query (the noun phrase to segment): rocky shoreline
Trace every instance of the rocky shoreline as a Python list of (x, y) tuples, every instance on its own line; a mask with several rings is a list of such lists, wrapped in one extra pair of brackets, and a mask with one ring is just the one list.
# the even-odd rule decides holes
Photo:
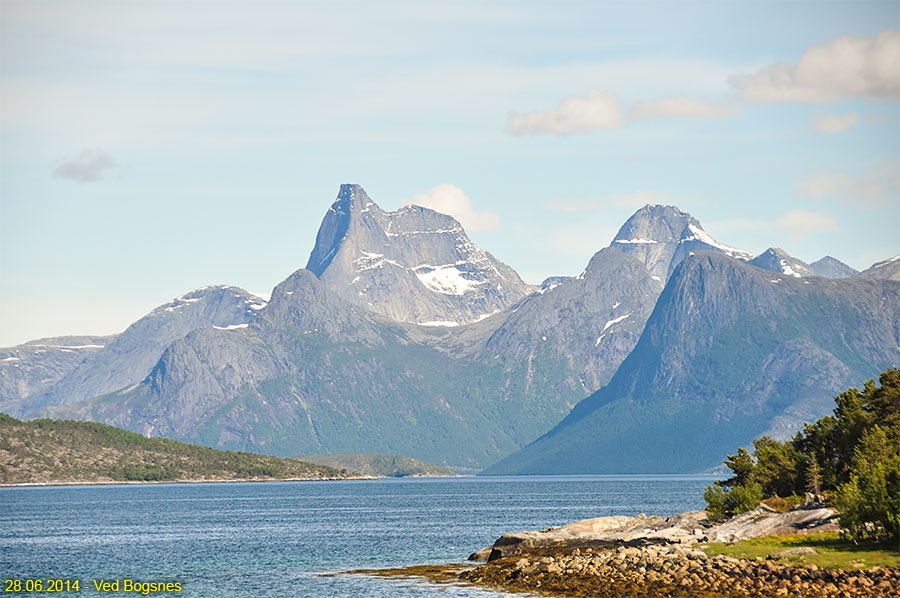
[[(815, 566), (794, 566), (778, 559), (739, 559), (722, 555), (710, 556), (695, 547), (703, 542), (731, 542), (776, 534), (808, 534), (839, 530), (837, 512), (812, 500), (802, 507), (781, 514), (764, 505), (719, 524), (711, 522), (704, 511), (689, 512), (667, 517), (604, 517), (580, 521), (556, 528), (502, 535), (492, 546), (470, 555), (470, 560), (486, 560), (485, 564), (460, 573), (458, 578), (469, 582), (516, 590), (534, 590), (558, 596), (603, 596), (653, 598), (672, 597), (712, 598), (801, 596), (812, 598), (861, 597), (900, 597), (900, 570), (875, 567), (867, 570), (821, 569)], [(816, 551), (808, 547), (784, 550), (776, 556), (787, 557)]]
[(470, 555), (469, 561), (487, 561), (479, 566), (425, 566), (386, 570), (355, 572), (385, 576), (423, 576), (441, 583), (464, 583), (552, 596), (628, 598), (778, 598), (782, 596), (812, 598), (865, 597), (900, 598), (900, 568), (837, 569), (792, 563), (784, 559), (817, 552), (810, 547), (788, 548), (766, 558), (740, 559), (722, 555), (710, 556), (697, 546), (709, 542), (730, 542), (773, 535), (811, 534), (839, 530), (836, 511), (815, 503), (781, 514), (763, 505), (719, 525), (710, 521), (703, 510), (666, 517), (604, 517), (584, 520), (559, 527), (502, 535), (493, 545)]
[(510, 590), (535, 591), (550, 595), (579, 597), (708, 598), (803, 596), (813, 598), (862, 597), (900, 597), (900, 570), (876, 568), (865, 571), (825, 569), (789, 566), (771, 560), (751, 561), (722, 556), (711, 557), (702, 551), (673, 545), (651, 545), (642, 547), (628, 546), (606, 549), (558, 549), (553, 553), (501, 558), (460, 573), (459, 578), (467, 582)]

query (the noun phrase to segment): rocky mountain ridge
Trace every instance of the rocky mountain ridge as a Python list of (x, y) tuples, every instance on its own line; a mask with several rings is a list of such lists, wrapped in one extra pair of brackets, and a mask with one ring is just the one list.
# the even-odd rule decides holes
[(521, 280), (514, 270), (471, 242), (460, 224), (453, 217), (411, 204), (393, 212), (384, 212), (359, 185), (345, 184), (324, 217), (306, 268), (318, 276), (332, 292), (350, 302), (397, 321), (436, 326), (455, 326), (480, 320), (499, 312), (530, 294), (534, 290)]
[(560, 424), (532, 444), (488, 469), (489, 474), (660, 472), (701, 471), (715, 464), (714, 454), (724, 454), (764, 433), (781, 439), (828, 412), (832, 396), (845, 387), (855, 385), (900, 362), (900, 283), (887, 280), (804, 278), (766, 271), (716, 253), (700, 252), (685, 258), (676, 270), (659, 299), (635, 347), (616, 372), (609, 384), (578, 404)]
[[(632, 391), (622, 380), (640, 374), (650, 386), (671, 384), (684, 395), (706, 400), (708, 413), (723, 413), (715, 442), (700, 443), (716, 460), (734, 438), (764, 428), (781, 435), (822, 414), (819, 396), (775, 394), (777, 407), (752, 410), (752, 417), (733, 419), (734, 399), (702, 395), (702, 385), (684, 385), (683, 375), (708, 381), (709, 371), (698, 371), (691, 360), (719, 341), (731, 377), (744, 366), (738, 358), (754, 335), (738, 343), (714, 324), (728, 321), (746, 298), (730, 293), (707, 295), (685, 292), (663, 302), (671, 287), (682, 285), (681, 265), (711, 251), (725, 279), (708, 278), (715, 289), (736, 286), (768, 308), (752, 322), (780, 342), (762, 373), (753, 369), (754, 385), (734, 395), (754, 406), (797, 371), (798, 389), (859, 384), (858, 376), (875, 375), (877, 364), (894, 358), (897, 330), (891, 305), (881, 320), (874, 314), (884, 281), (851, 285), (860, 295), (859, 309), (800, 261), (775, 248), (756, 257), (713, 240), (695, 218), (673, 206), (644, 206), (625, 223), (610, 246), (597, 252), (579, 276), (547, 278), (539, 288), (525, 285), (513, 270), (473, 244), (455, 219), (415, 205), (386, 213), (357, 185), (344, 185), (323, 219), (307, 268), (299, 270), (277, 285), (268, 304), (234, 287), (202, 289), (166, 304), (89, 354), (60, 366), (43, 388), (0, 404), (14, 413), (96, 420), (152, 435), (162, 435), (212, 446), (290, 456), (300, 453), (400, 453), (464, 469), (480, 468), (534, 441), (565, 417), (567, 422), (597, 400), (585, 396), (604, 393), (612, 404)], [(810, 321), (827, 328), (849, 310), (867, 322), (865, 329), (880, 345), (863, 354), (809, 339)], [(690, 326), (675, 325), (667, 336), (655, 326), (656, 342), (645, 341), (647, 324), (661, 309), (672, 313), (697, 308), (698, 304), (711, 309)], [(784, 311), (798, 293), (771, 293), (767, 286), (794, 290), (797, 284), (814, 286), (818, 295), (800, 301), (799, 321), (791, 322)], [(623, 431), (657, 406), (650, 401), (640, 409), (614, 412)], [(696, 428), (674, 417), (675, 436)], [(661, 374), (650, 366), (663, 354), (671, 354)], [(851, 325), (837, 327), (849, 342), (857, 342)], [(823, 375), (801, 367), (808, 362), (822, 367)], [(672, 440), (659, 428), (660, 447)], [(673, 414), (682, 406), (665, 404)], [(887, 337), (873, 332), (881, 324)]]

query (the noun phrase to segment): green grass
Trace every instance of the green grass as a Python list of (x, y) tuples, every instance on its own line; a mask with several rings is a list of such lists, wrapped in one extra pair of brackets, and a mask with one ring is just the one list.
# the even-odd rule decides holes
[(764, 558), (781, 551), (801, 547), (810, 547), (816, 550), (817, 554), (782, 557), (785, 562), (804, 566), (815, 565), (820, 568), (865, 569), (876, 566), (885, 567), (900, 567), (900, 553), (895, 545), (889, 543), (877, 544), (856, 544), (842, 538), (838, 532), (825, 532), (814, 534), (775, 535), (744, 540), (733, 544), (723, 543), (711, 543), (700, 547), (709, 555), (725, 555), (743, 559)]

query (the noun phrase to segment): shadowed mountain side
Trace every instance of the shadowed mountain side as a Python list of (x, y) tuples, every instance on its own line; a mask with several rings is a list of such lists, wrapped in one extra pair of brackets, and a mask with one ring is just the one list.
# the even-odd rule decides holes
[(561, 423), (537, 441), (486, 470), (485, 474), (661, 472), (695, 472), (715, 465), (719, 457), (767, 431), (782, 436), (829, 412), (833, 394), (900, 362), (900, 284), (890, 281), (856, 279), (832, 280), (817, 277), (805, 279), (764, 271), (719, 254), (704, 252), (688, 256), (677, 269), (664, 290), (636, 346), (607, 386), (578, 404)]

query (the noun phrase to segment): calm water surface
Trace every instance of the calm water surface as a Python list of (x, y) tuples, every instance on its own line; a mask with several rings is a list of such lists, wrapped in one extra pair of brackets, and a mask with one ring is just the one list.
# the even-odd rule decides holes
[(0, 488), (0, 570), (4, 579), (80, 579), (83, 590), (71, 596), (137, 596), (141, 593), (97, 594), (90, 580), (181, 581), (181, 596), (206, 597), (494, 597), (504, 595), (488, 591), (434, 585), (424, 582), (372, 578), (364, 576), (323, 577), (321, 573), (351, 569), (462, 561), (469, 553), (491, 544), (502, 533), (527, 529), (540, 529), (590, 517), (644, 513), (662, 515), (702, 508), (702, 491), (712, 478), (697, 476), (611, 476), (531, 477), (402, 479), (374, 481), (132, 485)]

